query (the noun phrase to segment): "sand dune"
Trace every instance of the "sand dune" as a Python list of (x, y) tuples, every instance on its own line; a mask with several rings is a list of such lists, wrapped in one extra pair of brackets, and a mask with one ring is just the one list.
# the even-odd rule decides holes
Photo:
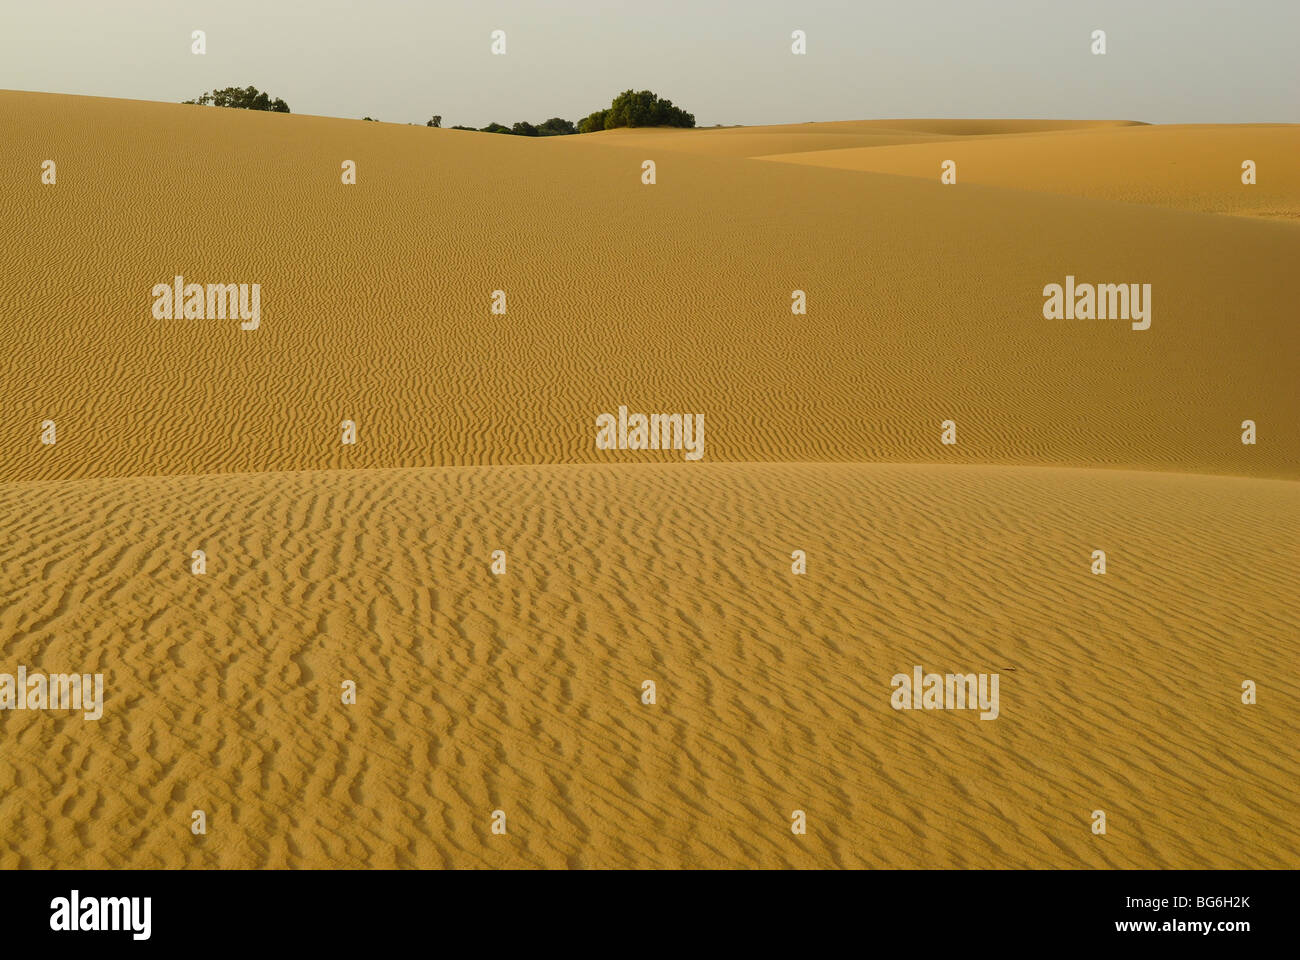
[[(89, 98), (3, 93), (0, 163), (32, 174), (0, 183), (0, 200), (11, 213), (0, 302), (6, 337), (0, 396), (0, 478), (30, 480), (123, 475), (607, 460), (594, 449), (594, 416), (624, 403), (633, 409), (704, 412), (710, 461), (871, 461), (1109, 466), (1300, 478), (1300, 398), (1294, 362), (1295, 324), (1289, 282), (1300, 239), (1291, 226), (991, 188), (952, 191), (935, 182), (733, 158), (664, 152), (653, 188), (639, 182), (647, 150), (579, 136), (540, 141), (426, 128)], [(1152, 330), (1134, 333), (1124, 321), (1044, 321), (1042, 288), (1066, 277), (1153, 284)], [(262, 283), (263, 327), (248, 335), (230, 321), (153, 319), (150, 290), (179, 273), (196, 282)], [(361, 442), (347, 449), (337, 443), (342, 419), (356, 420)], [(60, 158), (58, 186), (39, 184), (40, 161)], [(941, 447), (939, 424), (957, 421), (959, 445)], [(45, 419), (59, 424), (57, 447), (37, 443)], [(1242, 420), (1259, 423), (1259, 445), (1239, 443)], [(343, 159), (358, 162), (357, 186), (338, 183)], [(807, 292), (809, 314), (791, 315), (791, 291)], [(507, 315), (489, 312), (495, 289), (507, 292)], [(169, 145), (141, 159), (140, 144)]]
[[(767, 160), (908, 176), (939, 182), (940, 165), (947, 159), (957, 162), (959, 184), (978, 184), (1089, 197), (1215, 213), (1259, 217), (1295, 222), (1300, 216), (1300, 164), (1295, 159), (1300, 148), (1300, 126), (1280, 124), (1142, 126), (1069, 131), (1027, 138), (995, 137), (897, 145), (881, 144), (882, 150), (856, 144), (843, 149), (809, 146), (806, 151), (765, 156)], [(1241, 183), (1243, 160), (1255, 161), (1258, 183), (1248, 186)]]
[[(1285, 867), (1300, 856), (1293, 680), (1300, 642), (1300, 396), (1292, 274), (1300, 243), (1293, 221), (1294, 127), (1155, 128), (1121, 122), (892, 120), (689, 131), (625, 131), (541, 140), (294, 115), (0, 91), (1, 210), (0, 283), (0, 667), (104, 672), (108, 701), (98, 722), (63, 713), (0, 710), (0, 867), (101, 866), (894, 866)], [(914, 666), (1001, 675), (1001, 716), (893, 711), (889, 678)], [(704, 464), (675, 453), (596, 450), (594, 418), (623, 404), (635, 411), (701, 412), (707, 423)], [(1125, 320), (1044, 321), (1042, 288), (1069, 273), (1084, 281), (1153, 284), (1152, 328), (1134, 332)], [(261, 283), (262, 327), (246, 334), (233, 319), (156, 320), (150, 290), (179, 273), (195, 283)], [(1259, 187), (1233, 186), (1244, 156), (1260, 161)], [(959, 186), (938, 184), (939, 155), (959, 160)], [(191, 810), (207, 811), (209, 834), (190, 835)], [(488, 833), (494, 808), (508, 812), (508, 835)], [(791, 575), (791, 550), (808, 550), (808, 574)], [(487, 570), (494, 549), (509, 552), (505, 577)], [(208, 551), (208, 573), (189, 573), (191, 550)], [(643, 679), (660, 685), (655, 706), (638, 702)], [(808, 812), (808, 835), (791, 835), (792, 810)], [(1089, 572), (1092, 550), (1108, 551), (1106, 576)], [(357, 421), (357, 445), (340, 444), (342, 419)], [(960, 443), (940, 444), (940, 421), (952, 418)], [(1089, 832), (1096, 808), (1109, 814), (1107, 837)], [(1242, 420), (1258, 422), (1259, 443), (1240, 443)], [(58, 162), (57, 185), (39, 183), (43, 160)], [(1240, 703), (1242, 680), (1259, 684), (1258, 704)], [(357, 680), (358, 703), (340, 703), (342, 680)], [(794, 289), (808, 293), (807, 316), (790, 313)], [(340, 184), (342, 161), (357, 162), (357, 185)], [(641, 184), (643, 160), (657, 161), (657, 184)], [(57, 422), (57, 444), (39, 443), (44, 420)]]
[[(768, 464), (640, 465), (360, 471), (12, 484), (0, 488), (8, 529), (0, 551), (7, 605), (0, 615), (6, 661), (104, 670), (109, 699), (103, 720), (0, 712), (0, 820), (7, 828), (0, 866), (953, 866), (1282, 867), (1300, 857), (1293, 677), (1300, 646), (1294, 586), (1300, 576), (1300, 488), (1293, 482), (1061, 469)], [(907, 713), (889, 708), (890, 676), (917, 663), (938, 670), (1000, 671), (1001, 715), (992, 723), (970, 713)], [(190, 576), (187, 556), (196, 544), (208, 549), (209, 575)], [(1089, 574), (1089, 553), (1100, 545), (1110, 553), (1106, 577)], [(210, 833), (195, 839), (187, 829), (193, 808), (208, 811)], [(1106, 838), (1091, 835), (1089, 814), (1101, 807), (1110, 819)], [(490, 551), (508, 549), (507, 575), (489, 574)], [(808, 574), (790, 575), (791, 549), (808, 551)], [(1241, 679), (1258, 682), (1259, 704), (1239, 703)], [(489, 813), (506, 810), (508, 835), (489, 835)], [(808, 835), (791, 836), (792, 810), (808, 812)], [(340, 704), (340, 682), (358, 681), (357, 705)], [(657, 681), (658, 703), (639, 703), (642, 680)]]
[(821, 129), (827, 124), (814, 124), (801, 129), (794, 127), (701, 129), (676, 130), (657, 128), (624, 128), (583, 135), (589, 145), (617, 146), (691, 153), (715, 157), (758, 157), (774, 153), (800, 156), (804, 153), (851, 148), (866, 148), (923, 142), (945, 142), (951, 138), (936, 134), (902, 130), (828, 131)]
[(954, 139), (983, 136), (1011, 136), (1060, 131), (1086, 131), (1136, 125), (1123, 121), (971, 120), (896, 120), (850, 121), (701, 129), (619, 128), (583, 136), (585, 143), (644, 146), (716, 156), (757, 157), (772, 154), (865, 148), (903, 144), (946, 142)]

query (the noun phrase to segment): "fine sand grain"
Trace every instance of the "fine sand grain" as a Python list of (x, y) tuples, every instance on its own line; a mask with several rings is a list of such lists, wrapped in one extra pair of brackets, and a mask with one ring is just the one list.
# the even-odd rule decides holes
[[(0, 712), (1, 866), (946, 866), (1285, 867), (1300, 858), (1294, 670), (1300, 655), (1300, 491), (1294, 482), (1093, 470), (885, 465), (639, 464), (414, 469), (49, 482), (0, 487), (8, 529), (0, 553), (7, 604), (0, 617), (5, 662), (104, 671), (108, 695), (104, 719)], [(999, 672), (1001, 713), (892, 711), (890, 678), (917, 665), (940, 672)], [(190, 576), (187, 555), (198, 544), (209, 552), (208, 576)], [(1090, 550), (1110, 547), (1107, 576), (1089, 574)], [(507, 576), (490, 575), (490, 551), (508, 548)], [(208, 811), (208, 836), (189, 835), (191, 810)], [(506, 810), (508, 835), (488, 834), (491, 810)], [(790, 574), (793, 548), (808, 551), (808, 574)], [(1089, 815), (1107, 810), (1108, 836), (1092, 836)], [(1239, 703), (1244, 678), (1259, 684), (1257, 706)], [(790, 834), (792, 810), (807, 811), (808, 835)], [(357, 680), (357, 705), (340, 703), (342, 680)], [(658, 684), (656, 706), (639, 702), (644, 679)]]
[[(539, 140), (450, 130), (93, 98), (0, 93), (0, 163), (31, 172), (0, 183), (8, 218), (0, 308), (5, 338), (0, 396), (0, 478), (23, 480), (154, 474), (610, 460), (594, 448), (595, 415), (618, 409), (705, 413), (709, 461), (873, 461), (1104, 466), (1300, 478), (1294, 277), (1300, 234), (1292, 225), (1008, 189), (680, 152), (659, 155), (655, 186), (640, 183), (646, 150), (600, 134)], [(1091, 283), (1152, 283), (1152, 329), (1135, 333), (1124, 320), (1043, 320), (1043, 287), (1069, 274)], [(233, 320), (155, 320), (150, 290), (180, 274), (195, 283), (261, 283), (262, 328), (245, 334)], [(39, 184), (39, 163), (49, 155), (59, 160), (58, 186)], [(937, 444), (942, 420), (958, 422), (958, 446)], [(341, 448), (339, 423), (356, 420), (360, 443)], [(1242, 446), (1239, 424), (1255, 419), (1262, 443)], [(36, 442), (44, 419), (60, 428), (54, 449)], [(342, 160), (357, 161), (356, 187), (339, 184)], [(791, 292), (807, 293), (808, 315), (791, 315)], [(490, 313), (492, 290), (507, 293), (507, 315)], [(729, 130), (678, 132), (725, 139)], [(1010, 145), (1041, 142), (1017, 132)]]
[[(0, 90), (0, 337), (0, 671), (103, 672), (107, 702), (98, 722), (64, 711), (0, 711), (0, 867), (305, 866), (893, 866), (1286, 867), (1300, 859), (1295, 664), (1300, 661), (1300, 395), (1293, 279), (1300, 252), (1295, 126), (1155, 127), (1122, 122), (892, 120), (709, 130), (616, 131), (543, 140), (314, 117)], [(1000, 674), (1000, 715), (890, 709), (890, 677), (920, 664), (928, 671)], [(675, 452), (596, 450), (595, 416), (619, 409), (705, 415), (704, 463)], [(1044, 320), (1042, 288), (1070, 274), (1083, 282), (1152, 284), (1152, 328), (1134, 332), (1126, 320)], [(262, 328), (245, 334), (234, 319), (155, 320), (150, 290), (179, 274), (194, 283), (261, 283)], [(1258, 161), (1259, 186), (1240, 185), (1240, 160)], [(958, 185), (940, 185), (938, 163), (958, 160)], [(493, 809), (507, 811), (508, 834), (488, 833)], [(57, 185), (39, 183), (43, 160), (58, 162)], [(793, 810), (808, 812), (807, 836), (790, 833)], [(342, 420), (357, 422), (357, 445), (340, 444)], [(957, 422), (958, 445), (939, 444), (945, 419)], [(492, 550), (507, 551), (507, 574), (490, 574)], [(207, 836), (189, 832), (194, 809), (207, 812)], [(791, 314), (791, 291), (807, 292), (808, 314)], [(791, 551), (807, 551), (808, 573), (792, 575)], [(1108, 835), (1091, 834), (1094, 809), (1107, 811)], [(190, 574), (194, 549), (207, 551), (208, 573)], [(356, 161), (357, 185), (340, 184), (342, 161)], [(1106, 576), (1089, 572), (1095, 549), (1108, 553)], [(1258, 684), (1258, 704), (1241, 704), (1242, 681)], [(1245, 419), (1257, 422), (1258, 444), (1239, 442)], [(639, 702), (645, 679), (659, 685), (656, 705)], [(57, 422), (57, 444), (39, 442), (43, 421)], [(508, 313), (491, 313), (492, 291), (506, 291)], [(357, 704), (340, 702), (343, 681), (357, 682)]]

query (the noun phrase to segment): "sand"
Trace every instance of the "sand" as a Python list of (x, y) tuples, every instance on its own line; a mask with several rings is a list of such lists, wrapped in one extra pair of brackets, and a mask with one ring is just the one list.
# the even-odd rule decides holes
[[(978, 184), (1154, 205), (1187, 210), (1290, 221), (1300, 220), (1300, 160), (1300, 129), (1296, 125), (1274, 124), (1137, 126), (1080, 130), (1074, 137), (1062, 131), (1044, 135), (951, 138), (939, 141), (879, 145), (890, 149), (868, 149), (866, 145), (846, 144), (844, 150), (810, 146), (762, 158), (769, 160), (914, 177), (938, 182), (943, 161), (956, 162), (959, 184)], [(1240, 179), (1246, 159), (1256, 164), (1256, 184), (1244, 187)]]
[[(1300, 400), (1291, 278), (1300, 246), (1297, 178), (1279, 175), (1295, 127), (1149, 127), (1118, 122), (898, 121), (685, 131), (629, 131), (540, 140), (293, 115), (0, 91), (0, 166), (4, 230), (0, 402), (0, 669), (103, 671), (107, 698), (101, 721), (55, 711), (0, 711), (0, 867), (1289, 866), (1300, 856), (1294, 668), (1300, 648)], [(641, 411), (704, 412), (708, 426), (704, 463), (668, 451), (596, 451), (594, 416), (622, 404)], [(1000, 673), (1001, 715), (892, 710), (890, 677), (919, 663), (928, 670)], [(196, 282), (261, 282), (262, 328), (245, 334), (234, 320), (155, 320), (149, 291), (179, 273)], [(1084, 280), (1153, 284), (1152, 329), (1113, 320), (1044, 321), (1041, 288), (1072, 273)], [(1240, 186), (1238, 158), (1259, 154), (1260, 185)], [(938, 153), (958, 159), (959, 185), (938, 184)], [(940, 445), (940, 420), (957, 421), (959, 444)], [(359, 443), (339, 444), (341, 419), (358, 422)], [(808, 292), (808, 315), (790, 314), (791, 290)], [(207, 550), (208, 573), (190, 575), (190, 551)], [(58, 185), (39, 184), (45, 158), (58, 161)], [(342, 160), (357, 161), (357, 185), (338, 183)], [(38, 442), (44, 419), (58, 422), (57, 445)], [(1089, 572), (1092, 550), (1107, 550), (1106, 576)], [(791, 574), (793, 549), (808, 551), (808, 574)], [(657, 160), (657, 184), (640, 184), (642, 160)], [(507, 835), (489, 833), (492, 810), (507, 812)], [(207, 835), (189, 832), (194, 808), (208, 813)], [(1239, 442), (1245, 418), (1258, 422), (1258, 444)], [(793, 810), (807, 811), (807, 835), (790, 833)], [(1244, 679), (1258, 683), (1259, 703), (1240, 703)], [(506, 575), (488, 570), (495, 549), (508, 551)], [(508, 314), (490, 312), (494, 289), (507, 291)], [(643, 680), (659, 684), (654, 706), (639, 701)], [(357, 704), (339, 702), (345, 679), (357, 681)], [(1091, 833), (1094, 809), (1107, 811), (1107, 835)]]

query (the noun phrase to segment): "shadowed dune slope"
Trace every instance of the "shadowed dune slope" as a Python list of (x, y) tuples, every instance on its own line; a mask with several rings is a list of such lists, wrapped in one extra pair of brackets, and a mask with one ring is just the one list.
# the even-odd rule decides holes
[[(801, 131), (797, 128), (733, 128), (719, 129), (622, 128), (582, 135), (584, 145), (618, 146), (691, 153), (716, 157), (758, 157), (774, 153), (801, 156), (803, 152), (863, 148), (922, 142), (947, 141), (948, 137), (920, 132), (885, 130), (863, 132), (822, 130), (828, 124), (809, 124)], [(559, 138), (548, 138), (547, 142), (558, 143)]]
[[(1300, 232), (1287, 225), (968, 184), (956, 190), (918, 179), (664, 150), (653, 187), (640, 183), (646, 149), (601, 136), (535, 139), (169, 104), (0, 91), (0, 203), (7, 215), (0, 290), (0, 480), (303, 469), (602, 461), (614, 456), (594, 449), (595, 416), (626, 403), (633, 412), (703, 412), (708, 461), (884, 461), (1112, 466), (1292, 478), (1300, 476), (1295, 309), (1289, 284), (1300, 253)], [(1124, 320), (1044, 321), (1042, 288), (1069, 273), (1088, 283), (1152, 283), (1152, 329), (1135, 333)], [(150, 290), (180, 273), (190, 282), (262, 284), (262, 329), (245, 334), (233, 320), (155, 320)], [(1145, 136), (1150, 127), (1028, 135), (1013, 123), (1018, 146), (1050, 137)], [(959, 445), (939, 445), (942, 420), (958, 422)], [(342, 419), (357, 421), (359, 444), (339, 445)], [(1242, 420), (1259, 423), (1258, 446), (1239, 443)], [(40, 185), (40, 163), (58, 161), (58, 185)], [(37, 442), (45, 419), (58, 423), (57, 446)], [(807, 292), (808, 315), (791, 315), (791, 291)], [(358, 184), (340, 184), (342, 161), (357, 162)], [(508, 314), (491, 314), (491, 292), (506, 291)], [(621, 452), (618, 459), (671, 460), (675, 454)], [(953, 124), (909, 121), (951, 135)]]
[(952, 139), (982, 136), (1011, 136), (1060, 131), (1084, 131), (1136, 125), (1126, 121), (995, 120), (901, 120), (847, 121), (718, 128), (617, 128), (583, 136), (585, 142), (594, 143), (644, 146), (712, 155), (756, 157), (779, 152), (818, 151), (930, 142), (945, 142)]
[[(98, 480), (0, 485), (0, 512), (11, 520), (0, 548), (3, 660), (45, 670), (103, 670), (107, 689), (102, 720), (49, 712), (0, 712), (0, 866), (891, 866), (1288, 867), (1300, 857), (1294, 667), (1300, 652), (1294, 585), (1300, 577), (1300, 485), (1287, 482), (1113, 471), (887, 465), (641, 465), (460, 468)], [(918, 665), (937, 672), (998, 672), (1000, 715), (890, 709), (890, 677)], [(1108, 550), (1108, 575), (1089, 574), (1090, 550)], [(208, 575), (190, 576), (188, 554), (206, 548)], [(509, 551), (506, 576), (488, 574), (491, 550)], [(189, 834), (191, 810), (208, 812), (208, 836)], [(489, 835), (489, 813), (506, 810), (508, 835)], [(793, 548), (808, 551), (808, 574), (790, 575)], [(791, 836), (793, 809), (808, 812), (808, 836)], [(1241, 680), (1258, 683), (1258, 705), (1240, 704)], [(1108, 836), (1092, 836), (1089, 815), (1107, 811)], [(357, 704), (339, 702), (343, 680), (357, 681)], [(657, 704), (639, 702), (643, 680), (657, 681)]]

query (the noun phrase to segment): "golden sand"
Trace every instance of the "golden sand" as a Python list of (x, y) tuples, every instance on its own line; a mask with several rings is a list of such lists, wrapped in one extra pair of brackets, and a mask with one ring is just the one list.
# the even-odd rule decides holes
[[(1297, 129), (993, 121), (897, 121), (684, 131), (617, 131), (551, 140), (117, 100), (0, 91), (3, 374), (0, 384), (0, 667), (104, 672), (107, 704), (98, 722), (64, 712), (0, 711), (0, 866), (1289, 866), (1300, 856), (1294, 675), (1300, 652), (1300, 430), (1294, 276), (1300, 232), (1282, 213), (1300, 208), (1300, 178), (1278, 169)], [(706, 414), (706, 463), (660, 452), (596, 451), (593, 417), (619, 406)], [(890, 677), (913, 668), (1001, 674), (1001, 716), (891, 710)], [(262, 328), (245, 334), (234, 320), (155, 320), (149, 291), (179, 273), (196, 282), (262, 284)], [(1042, 287), (1065, 277), (1154, 286), (1151, 330), (1114, 320), (1044, 321)], [(1259, 161), (1259, 186), (1239, 185), (1240, 158)], [(937, 161), (958, 160), (959, 184), (939, 185)], [(357, 421), (358, 444), (339, 444), (341, 419)], [(952, 418), (960, 443), (941, 446), (939, 421)], [(791, 290), (807, 291), (809, 314), (791, 315)], [(508, 834), (489, 834), (491, 810), (506, 810)], [(1107, 810), (1108, 835), (1091, 834), (1090, 812)], [(58, 162), (57, 186), (39, 184), (44, 159)], [(1107, 575), (1089, 573), (1092, 550), (1107, 550)], [(792, 550), (808, 551), (808, 574), (791, 575)], [(208, 813), (208, 835), (190, 834), (192, 810)], [(357, 161), (357, 185), (339, 184), (343, 160)], [(1240, 443), (1242, 420), (1258, 422), (1259, 443)], [(790, 833), (794, 809), (808, 812), (808, 835)], [(202, 548), (210, 569), (191, 576), (190, 551)], [(1240, 703), (1242, 680), (1258, 683), (1259, 703)], [(58, 423), (57, 445), (38, 442), (45, 419)], [(657, 184), (641, 185), (642, 160), (657, 161)], [(644, 679), (659, 685), (653, 707), (638, 700)], [(504, 577), (488, 571), (496, 549), (509, 555)], [(339, 702), (345, 679), (357, 681), (357, 704)], [(495, 289), (507, 291), (508, 314), (490, 312)]]
[[(762, 159), (922, 178), (938, 183), (941, 165), (946, 159), (956, 162), (959, 184), (978, 184), (1087, 197), (1197, 211), (1295, 221), (1300, 218), (1300, 126), (1282, 124), (1136, 126), (1081, 130), (1073, 136), (1060, 132), (1044, 135), (951, 138), (940, 141), (880, 144), (890, 149), (868, 149), (866, 145), (846, 144), (844, 149), (801, 147)], [(1241, 164), (1248, 160), (1256, 164), (1257, 182), (1243, 189)]]

